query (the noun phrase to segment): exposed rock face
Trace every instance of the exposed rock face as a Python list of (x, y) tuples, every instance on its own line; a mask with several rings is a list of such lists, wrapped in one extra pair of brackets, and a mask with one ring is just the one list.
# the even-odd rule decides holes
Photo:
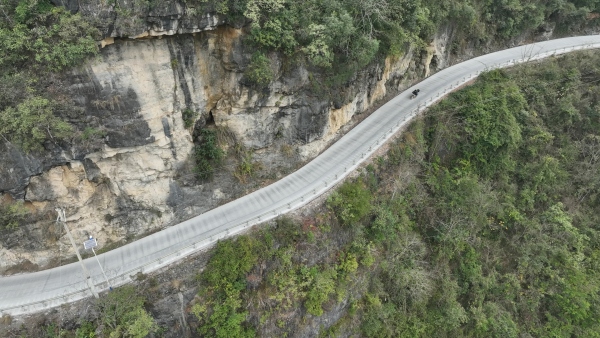
[[(188, 109), (198, 112), (196, 129), (209, 122), (228, 128), (237, 140), (266, 159), (278, 151), (276, 144), (294, 145), (300, 158), (307, 159), (317, 155), (355, 115), (369, 108), (389, 90), (396, 90), (412, 80), (405, 76), (410, 68), (422, 75), (430, 64), (412, 60), (412, 50), (398, 60), (388, 59), (361, 72), (330, 101), (312, 94), (308, 71), (302, 66), (284, 70), (278, 55), (270, 55), (277, 79), (266, 89), (259, 90), (243, 85), (243, 71), (252, 55), (243, 49), (241, 29), (220, 27), (211, 31), (146, 39), (119, 39), (101, 50), (100, 57), (67, 77), (68, 91), (82, 112), (67, 117), (80, 130), (98, 131), (100, 136), (93, 141), (82, 139), (63, 149), (53, 149), (45, 159), (23, 154), (16, 149), (3, 145), (3, 163), (0, 167), (0, 191), (28, 201), (30, 207), (48, 215), (38, 221), (0, 239), (0, 274), (9, 267), (26, 260), (42, 266), (52, 260), (72, 254), (67, 238), (54, 224), (56, 206), (66, 207), (68, 223), (75, 237), (84, 239), (87, 234), (94, 234), (101, 242), (127, 240), (202, 212), (233, 196), (227, 187), (214, 185), (185, 186), (175, 179), (178, 171), (188, 160), (193, 147), (192, 131), (185, 128), (181, 111)], [(180, 32), (182, 25), (162, 22), (163, 32)], [(49, 230), (60, 243), (49, 243), (46, 239)], [(22, 241), (42, 243), (28, 248)], [(87, 1), (81, 1), (78, 10), (82, 11)], [(170, 4), (169, 10), (179, 11), (179, 7)], [(68, 2), (67, 6), (76, 6), (77, 2)]]
[(9, 144), (5, 143), (0, 143), (0, 167), (0, 191), (8, 192), (19, 198), (23, 197), (24, 190), (28, 183), (30, 177), (41, 173), (43, 168), (41, 160), (33, 156), (22, 153), (20, 150)]
[(130, 1), (124, 0), (108, 1), (86, 0), (50, 0), (56, 5), (62, 6), (74, 13), (78, 13), (93, 20), (100, 29), (108, 44), (112, 43), (114, 37), (121, 37), (140, 38), (150, 36), (158, 36), (200, 32), (214, 29), (223, 22), (206, 3), (200, 1), (196, 3), (175, 0), (161, 1)]

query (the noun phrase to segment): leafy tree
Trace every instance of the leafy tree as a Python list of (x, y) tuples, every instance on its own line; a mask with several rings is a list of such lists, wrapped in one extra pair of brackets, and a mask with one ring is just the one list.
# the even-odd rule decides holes
[(335, 192), (331, 194), (327, 200), (328, 207), (333, 210), (340, 221), (345, 225), (352, 225), (368, 214), (371, 208), (371, 195), (360, 178), (353, 182), (346, 182)]
[(100, 320), (108, 330), (110, 337), (130, 337), (141, 338), (145, 337), (149, 334), (157, 331), (158, 327), (151, 316), (144, 308), (145, 298), (138, 293), (132, 284), (115, 289), (104, 297), (98, 300), (97, 305), (100, 315)]
[(518, 147), (522, 139), (521, 130), (516, 117), (524, 108), (525, 100), (515, 83), (509, 80), (501, 70), (496, 70), (484, 75), (484, 79), (490, 79), (484, 84), (470, 88), (455, 95), (447, 103), (451, 105), (456, 103), (470, 102), (466, 105), (460, 104), (460, 116), (463, 120), (465, 125), (464, 131), (469, 142), (463, 144), (462, 151), (466, 160), (470, 162), (477, 171), (487, 177), (497, 172), (514, 168), (514, 161), (510, 156)]
[(246, 236), (242, 236), (233, 241), (224, 241), (218, 243), (215, 252), (207, 266), (202, 279), (209, 285), (217, 288), (221, 286), (230, 283), (240, 290), (244, 288), (244, 278), (256, 262), (258, 258), (255, 248), (256, 244), (253, 240)]
[(0, 134), (8, 141), (13, 142), (26, 151), (39, 151), (43, 149), (43, 142), (50, 141), (56, 142), (66, 140), (72, 133), (72, 127), (66, 122), (55, 116), (54, 111), (59, 107), (51, 101), (47, 99), (39, 97), (29, 97), (23, 102), (17, 105), (16, 108), (9, 107), (0, 113)]
[(98, 52), (95, 39), (99, 36), (98, 31), (87, 21), (78, 14), (72, 14), (61, 7), (55, 7), (47, 0), (24, 0), (18, 1), (4, 0), (1, 5), (3, 10), (4, 18), (0, 24), (0, 64), (5, 70), (22, 68), (27, 62), (29, 67), (41, 68), (56, 71), (79, 64), (88, 57)]
[(199, 306), (195, 306), (192, 311), (204, 324), (199, 327), (199, 333), (206, 335), (223, 338), (233, 337), (231, 338), (255, 337), (253, 330), (244, 326), (248, 313), (247, 311), (239, 312), (242, 308), (242, 301), (239, 296), (239, 291), (234, 289), (231, 285), (227, 285), (224, 290), (226, 295), (221, 302), (213, 304), (212, 312), (208, 312), (205, 307)]
[(243, 311), (241, 293), (246, 287), (245, 276), (256, 263), (260, 246), (254, 240), (247, 236), (242, 236), (234, 240), (230, 240), (218, 243), (216, 249), (200, 279), (206, 286), (200, 293), (204, 301), (195, 305), (192, 310), (201, 323), (198, 329), (200, 334), (220, 337), (254, 337), (254, 330), (246, 326), (247, 311)]
[(251, 61), (249, 65), (246, 69), (244, 74), (250, 82), (255, 84), (259, 86), (266, 86), (273, 80), (274, 76), (273, 72), (270, 67), (270, 61), (263, 53), (257, 52), (252, 55)]
[(313, 276), (313, 281), (307, 294), (305, 305), (309, 314), (316, 316), (321, 316), (323, 313), (322, 305), (328, 300), (330, 295), (335, 291), (335, 280), (337, 276), (336, 270), (330, 269), (318, 273), (314, 268), (310, 272)]
[(2, 16), (0, 23), (0, 77), (2, 81), (0, 99), (0, 133), (6, 141), (13, 142), (27, 152), (41, 150), (44, 142), (66, 140), (72, 130), (71, 126), (58, 115), (59, 105), (69, 110), (67, 102), (58, 102), (56, 92), (52, 97), (44, 93), (47, 80), (54, 73), (79, 65), (88, 58), (96, 54), (98, 49), (96, 41), (99, 37), (99, 32), (89, 21), (77, 14), (72, 14), (62, 7), (56, 7), (48, 0), (1, 0), (0, 5), (0, 12)]

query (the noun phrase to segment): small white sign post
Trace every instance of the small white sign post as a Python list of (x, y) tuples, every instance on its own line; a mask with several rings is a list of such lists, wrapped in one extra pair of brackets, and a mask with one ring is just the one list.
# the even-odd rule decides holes
[(84, 277), (86, 278), (86, 282), (91, 292), (95, 298), (98, 298), (99, 296), (95, 288), (94, 284), (88, 271), (84, 264), (78, 249), (68, 227), (66, 222), (66, 218), (64, 209), (60, 208), (55, 208), (58, 214), (57, 223), (62, 223), (65, 229), (67, 236), (73, 247), (78, 259), (84, 273)]
[(97, 240), (90, 235), (88, 240), (84, 241), (84, 249), (87, 250), (91, 249), (94, 254), (94, 255), (105, 278), (110, 290), (112, 290), (112, 287), (98, 259), (94, 249), (97, 245)]

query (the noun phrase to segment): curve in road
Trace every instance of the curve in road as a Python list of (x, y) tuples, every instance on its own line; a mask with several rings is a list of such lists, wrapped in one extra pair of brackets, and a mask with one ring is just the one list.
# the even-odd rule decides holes
[[(408, 94), (417, 87), (415, 85), (385, 104), (311, 162), (290, 175), (264, 188), (179, 224), (98, 256), (100, 262), (104, 267), (112, 285), (128, 283), (138, 272), (147, 273), (168, 265), (190, 254), (209, 246), (217, 240), (234, 235), (250, 227), (302, 206), (328, 190), (353, 170), (382, 144), (420, 112), (440, 99), (447, 93), (471, 80), (482, 72), (578, 50), (600, 48), (600, 34), (552, 40), (508, 49), (478, 57), (447, 68), (427, 78), (418, 84), (421, 94), (415, 100), (408, 100)], [(0, 278), (0, 314), (18, 315), (39, 311), (93, 295), (78, 263), (68, 265), (33, 273)], [(85, 259), (84, 263), (90, 272), (92, 282), (98, 290), (105, 290), (109, 288), (97, 263), (91, 259)]]

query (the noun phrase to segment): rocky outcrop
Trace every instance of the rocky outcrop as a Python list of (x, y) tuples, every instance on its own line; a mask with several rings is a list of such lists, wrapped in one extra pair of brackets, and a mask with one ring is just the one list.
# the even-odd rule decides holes
[(51, 0), (55, 5), (62, 6), (74, 13), (78, 13), (95, 23), (103, 36), (105, 45), (114, 42), (114, 37), (141, 38), (155, 36), (195, 33), (215, 29), (224, 22), (206, 2), (200, 1), (156, 1), (124, 0), (108, 1), (86, 0)]
[[(82, 68), (69, 74), (65, 80), (68, 93), (79, 109), (64, 117), (84, 133), (71, 144), (53, 148), (42, 158), (24, 154), (5, 144), (4, 161), (0, 168), (0, 191), (25, 200), (32, 209), (48, 216), (0, 238), (0, 272), (22, 261), (29, 261), (42, 266), (57, 258), (71, 255), (67, 239), (59, 230), (53, 232), (58, 243), (45, 241), (45, 229), (53, 226), (55, 207), (66, 207), (68, 223), (77, 239), (92, 234), (104, 243), (128, 240), (200, 213), (242, 193), (239, 184), (220, 181), (218, 176), (213, 183), (193, 185), (177, 175), (188, 162), (193, 148), (194, 132), (209, 123), (226, 128), (237, 142), (254, 151), (258, 158), (273, 163), (282, 144), (288, 145), (302, 161), (314, 157), (329, 144), (354, 116), (370, 108), (389, 91), (404, 86), (433, 66), (420, 59), (414, 60), (412, 51), (397, 59), (387, 59), (360, 72), (330, 99), (314, 95), (308, 70), (301, 65), (283, 68), (284, 60), (277, 54), (269, 55), (276, 77), (268, 88), (258, 89), (244, 84), (244, 70), (252, 54), (243, 47), (243, 30), (224, 26), (194, 34), (181, 34), (143, 39), (118, 39), (101, 50), (100, 56)], [(183, 110), (198, 112), (195, 127), (186, 129), (182, 117)], [(180, 24), (162, 22), (161, 32), (187, 32)], [(82, 1), (65, 3), (73, 10), (84, 11), (88, 3)], [(14, 244), (21, 241), (38, 241), (34, 249)]]

